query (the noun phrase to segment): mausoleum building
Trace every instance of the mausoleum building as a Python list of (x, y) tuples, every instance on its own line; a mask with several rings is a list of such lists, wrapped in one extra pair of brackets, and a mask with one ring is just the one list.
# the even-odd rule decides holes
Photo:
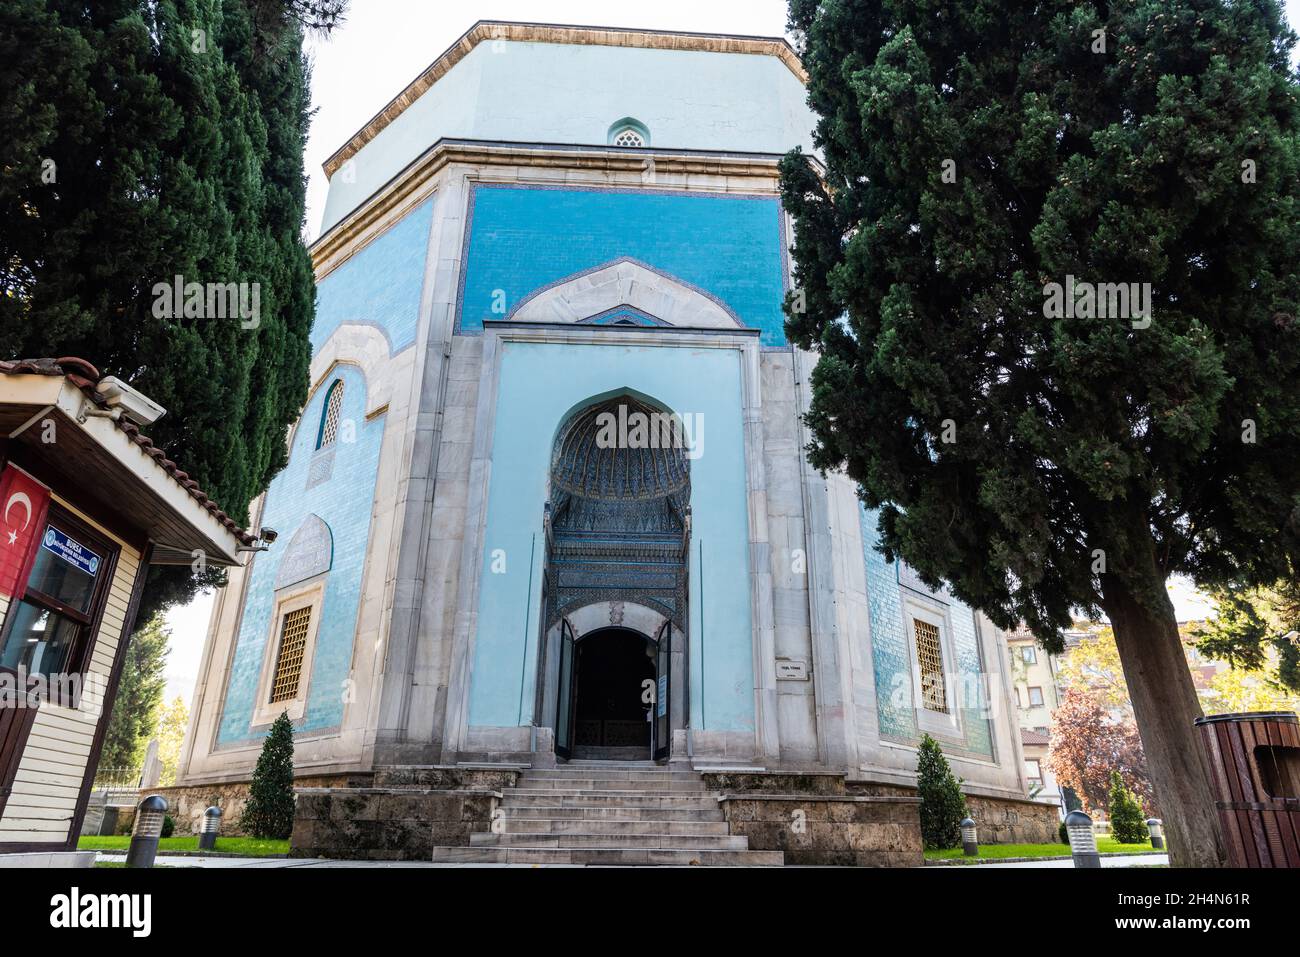
[(612, 766), (711, 775), (710, 786), (780, 792), (832, 780), (834, 793), (902, 801), (911, 792), (921, 734), (937, 739), (971, 798), (1003, 824), (1038, 820), (1027, 790), (1004, 639), (986, 618), (876, 552), (876, 523), (845, 476), (818, 474), (803, 456), (812, 357), (784, 338), (782, 303), (791, 286), (791, 229), (778, 194), (778, 161), (795, 145), (813, 153), (803, 67), (784, 39), (483, 22), (475, 25), (327, 161), (330, 185), (321, 238), (312, 246), (318, 287), (309, 401), (289, 439), (290, 462), (255, 507), (253, 525), (280, 533), (247, 567), (234, 567), (215, 604), (175, 794), (239, 796), (272, 719), (285, 710), (294, 723), (297, 769), (306, 795), (412, 779), (453, 789), (510, 787), (495, 771)]

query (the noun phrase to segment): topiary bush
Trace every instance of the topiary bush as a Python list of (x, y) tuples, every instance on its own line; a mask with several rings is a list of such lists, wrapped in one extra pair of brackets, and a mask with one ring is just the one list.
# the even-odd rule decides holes
[(160, 835), (163, 839), (173, 836), (175, 829), (175, 822), (173, 817), (169, 815), (165, 815)]
[(1143, 843), (1148, 836), (1143, 809), (1133, 794), (1124, 784), (1121, 775), (1117, 772), (1112, 772), (1109, 799), (1109, 813), (1112, 835), (1117, 842), (1123, 844), (1132, 844)]
[(960, 823), (967, 814), (967, 804), (960, 788), (961, 782), (953, 774), (937, 742), (926, 733), (920, 744), (918, 766), (918, 792), (921, 800), (920, 815), (922, 836), (925, 847), (931, 849), (946, 849), (958, 846), (961, 840)]
[(255, 768), (248, 801), (241, 816), (241, 825), (246, 832), (258, 838), (271, 839), (287, 839), (291, 836), (294, 814), (293, 771), (293, 729), (286, 713), (282, 712), (272, 725)]
[(1059, 843), (1068, 845), (1069, 841), (1067, 828), (1064, 820), (1062, 820), (1059, 825), (1058, 832)]

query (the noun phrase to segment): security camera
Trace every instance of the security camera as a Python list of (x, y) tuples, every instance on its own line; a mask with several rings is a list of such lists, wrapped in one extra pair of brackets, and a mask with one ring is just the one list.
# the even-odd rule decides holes
[(278, 536), (277, 531), (272, 528), (264, 527), (259, 530), (259, 539), (266, 544), (271, 544), (275, 542)]
[(96, 389), (104, 398), (109, 409), (119, 411), (121, 415), (142, 426), (150, 425), (164, 415), (166, 411), (163, 407), (129, 385), (114, 377), (110, 376), (102, 379), (96, 384)]

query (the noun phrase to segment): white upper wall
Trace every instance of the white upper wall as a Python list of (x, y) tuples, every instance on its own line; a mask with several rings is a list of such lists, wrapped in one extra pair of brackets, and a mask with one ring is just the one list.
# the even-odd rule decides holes
[[(652, 148), (768, 153), (784, 153), (798, 144), (811, 153), (811, 131), (816, 120), (807, 106), (804, 84), (782, 57), (762, 53), (496, 39), (475, 40), (470, 32), (471, 49), (351, 156), (352, 164), (332, 172), (321, 231), (322, 235), (440, 139), (454, 139), (605, 146), (611, 123), (630, 116), (648, 127)], [(709, 38), (678, 38), (680, 44), (708, 44)], [(455, 46), (444, 57), (461, 52)]]

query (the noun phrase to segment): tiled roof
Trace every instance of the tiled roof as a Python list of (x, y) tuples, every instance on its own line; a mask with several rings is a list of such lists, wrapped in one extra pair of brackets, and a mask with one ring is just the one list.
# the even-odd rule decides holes
[(1031, 729), (1021, 728), (1021, 736), (1022, 744), (1027, 745), (1050, 745), (1050, 735)]
[[(87, 361), (76, 357), (63, 357), (56, 359), (46, 358), (32, 359), (0, 360), (0, 374), (13, 375), (33, 374), (64, 378), (79, 388), (92, 402), (102, 407), (107, 407), (107, 399), (98, 392), (97, 386), (102, 377), (97, 369)], [(252, 545), (256, 539), (254, 535), (242, 528), (212, 501), (188, 475), (131, 422), (123, 416), (113, 420), (119, 429), (148, 455), (200, 504), (244, 545)]]

